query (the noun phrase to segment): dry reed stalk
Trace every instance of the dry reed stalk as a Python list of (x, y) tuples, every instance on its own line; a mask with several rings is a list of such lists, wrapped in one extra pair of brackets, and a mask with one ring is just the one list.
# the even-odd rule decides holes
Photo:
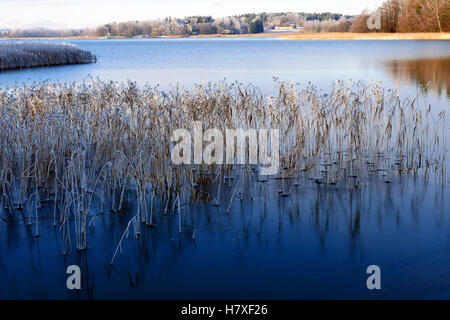
[[(190, 91), (177, 88), (168, 92), (147, 86), (139, 87), (133, 82), (121, 83), (95, 81), (81, 84), (52, 84), (40, 83), (0, 90), (0, 197), (4, 208), (12, 215), (16, 209), (25, 209), (34, 200), (35, 235), (39, 235), (39, 210), (42, 203), (51, 199), (53, 204), (53, 224), (59, 224), (63, 234), (65, 253), (70, 236), (69, 222), (74, 225), (77, 250), (87, 249), (87, 217), (95, 217), (93, 206), (100, 201), (100, 211), (110, 203), (112, 213), (126, 209), (125, 195), (131, 192), (137, 197), (136, 235), (142, 225), (154, 226), (156, 200), (160, 201), (165, 215), (178, 204), (179, 226), (181, 231), (181, 198), (186, 199), (190, 194), (192, 202), (210, 199), (207, 186), (218, 183), (215, 205), (219, 205), (220, 192), (232, 192), (226, 212), (230, 211), (234, 196), (244, 199), (245, 182), (253, 183), (253, 175), (258, 178), (258, 169), (250, 166), (220, 165), (176, 166), (172, 164), (170, 136), (174, 129), (191, 127), (192, 121), (202, 121), (204, 128), (237, 129), (275, 128), (280, 130), (280, 177), (283, 188), (281, 194), (287, 197), (299, 183), (308, 183), (308, 177), (318, 184), (339, 185), (355, 188), (363, 186), (371, 176), (386, 175), (382, 180), (389, 182), (394, 174), (420, 175), (428, 179), (432, 175), (444, 183), (449, 180), (446, 168), (448, 160), (446, 156), (448, 131), (444, 112), (437, 114), (420, 102), (420, 97), (401, 99), (397, 90), (385, 89), (377, 82), (370, 83), (337, 81), (330, 92), (324, 94), (311, 84), (301, 88), (291, 83), (278, 82), (278, 93), (274, 96), (264, 95), (255, 87), (221, 82), (197, 87)], [(31, 224), (33, 213), (27, 210), (28, 223)], [(262, 187), (268, 178), (259, 177)], [(294, 181), (291, 186), (287, 185), (290, 178)], [(251, 187), (248, 194), (253, 198)]]

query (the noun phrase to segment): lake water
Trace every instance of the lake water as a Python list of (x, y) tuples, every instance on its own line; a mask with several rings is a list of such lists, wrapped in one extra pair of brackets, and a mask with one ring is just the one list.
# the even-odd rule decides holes
[[(63, 245), (60, 231), (51, 225), (53, 210), (51, 204), (44, 205), (39, 214), (42, 218), (40, 238), (34, 238), (32, 227), (27, 226), (25, 214), (18, 213), (12, 221), (0, 220), (0, 298), (78, 299), (93, 298), (219, 299), (224, 298), (282, 299), (311, 298), (450, 298), (450, 187), (448, 181), (444, 185), (408, 176), (397, 175), (389, 185), (376, 178), (363, 189), (350, 191), (307, 182), (295, 188), (290, 197), (282, 198), (275, 192), (283, 181), (271, 180), (266, 187), (257, 182), (250, 188), (254, 200), (247, 197), (233, 201), (229, 215), (225, 211), (233, 190), (225, 187), (219, 208), (208, 204), (183, 205), (181, 223), (175, 211), (162, 216), (164, 203), (156, 204), (156, 228), (146, 228), (138, 240), (130, 233), (112, 267), (110, 261), (134, 209), (133, 195), (126, 197), (125, 211), (119, 214), (103, 214), (94, 219), (88, 232), (88, 250), (62, 257)], [(404, 94), (424, 93), (424, 99), (433, 104), (433, 108), (448, 110), (450, 98), (450, 41), (288, 41), (271, 38), (226, 38), (216, 39), (86, 40), (73, 42), (97, 55), (97, 64), (67, 66), (0, 72), (0, 85), (4, 87), (43, 79), (50, 81), (89, 81), (89, 77), (118, 81), (129, 80), (169, 88), (177, 83), (189, 89), (197, 84), (223, 80), (254, 84), (264, 91), (271, 91), (275, 77), (305, 85), (310, 81), (326, 91), (335, 79), (382, 81), (388, 87), (399, 87)], [(82, 290), (73, 292), (66, 289), (66, 266), (77, 263), (82, 269)], [(369, 291), (366, 286), (366, 267), (372, 264), (380, 265), (382, 272), (382, 290)], [(428, 90), (420, 89), (431, 80)]]
[[(88, 250), (78, 253), (74, 247), (69, 255), (63, 256), (63, 242), (60, 229), (52, 226), (53, 208), (50, 202), (40, 210), (40, 238), (33, 238), (34, 226), (27, 226), (26, 214), (18, 214), (14, 220), (0, 222), (0, 298), (29, 299), (220, 299), (307, 299), (450, 298), (450, 217), (449, 188), (405, 176), (397, 176), (390, 185), (374, 180), (364, 188), (351, 191), (345, 189), (316, 185), (312, 182), (296, 187), (289, 198), (279, 197), (276, 191), (283, 182), (274, 180), (264, 187), (257, 183), (251, 189), (253, 200), (244, 195), (243, 200), (235, 198), (228, 215), (225, 211), (234, 188), (223, 185), (219, 208), (210, 204), (182, 205), (181, 223), (176, 209), (163, 215), (165, 203), (155, 203), (154, 229), (145, 227), (137, 240), (131, 231), (122, 244), (122, 251), (115, 257), (114, 266), (109, 265), (118, 243), (135, 209), (133, 195), (125, 196), (125, 210), (119, 214), (106, 213), (89, 219)], [(73, 264), (80, 266), (82, 271), (82, 290), (74, 292), (66, 289), (66, 267)], [(366, 286), (366, 268), (373, 264), (380, 266), (382, 273), (382, 290), (368, 290)], [(71, 239), (76, 238), (72, 230)]]
[(51, 81), (81, 81), (89, 77), (119, 81), (131, 80), (143, 84), (159, 85), (165, 88), (178, 84), (190, 89), (193, 85), (215, 81), (226, 80), (252, 84), (269, 91), (273, 86), (273, 77), (278, 77), (282, 80), (295, 82), (304, 85), (310, 82), (326, 90), (334, 79), (348, 80), (381, 81), (388, 87), (412, 88), (432, 82), (432, 90), (441, 96), (450, 97), (450, 41), (303, 41), (281, 40), (270, 37), (260, 38), (217, 38), (102, 40), (84, 40), (68, 41), (92, 52), (98, 57), (98, 62), (94, 64), (31, 69), (18, 71), (0, 72), (0, 85), (5, 86), (23, 82), (28, 83), (41, 79)]

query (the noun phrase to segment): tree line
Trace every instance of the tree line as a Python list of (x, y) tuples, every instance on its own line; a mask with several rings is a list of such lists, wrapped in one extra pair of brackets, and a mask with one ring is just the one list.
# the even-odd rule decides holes
[(80, 36), (121, 37), (149, 36), (153, 37), (173, 35), (185, 36), (199, 34), (238, 34), (259, 33), (276, 29), (278, 27), (302, 30), (305, 25), (306, 32), (330, 32), (335, 30), (348, 31), (344, 26), (350, 26), (354, 17), (335, 13), (303, 13), (282, 12), (280, 13), (262, 13), (256, 14), (252, 13), (219, 18), (214, 18), (210, 16), (193, 16), (182, 18), (167, 17), (163, 19), (139, 21), (113, 22), (93, 28), (75, 29), (61, 29), (57, 30), (41, 28), (27, 29), (14, 29), (3, 33), (3, 37), (59, 37)]
[[(450, 32), (450, 0), (388, 0), (383, 3), (378, 10), (380, 17), (381, 27), (380, 32), (445, 32)], [(356, 18), (350, 30), (353, 32), (374, 32), (367, 28), (367, 20), (372, 13), (365, 11)]]
[[(75, 29), (63, 29), (57, 30), (40, 28), (28, 29), (14, 29), (0, 34), (0, 36), (13, 38), (20, 37), (59, 37), (82, 36), (117, 37), (155, 37), (175, 35), (180, 36), (218, 34), (237, 34), (260, 33), (275, 30), (287, 30), (292, 29), (298, 32), (314, 33), (321, 32), (375, 32), (367, 27), (367, 19), (374, 13), (364, 10), (359, 16), (352, 16), (326, 12), (322, 13), (288, 12), (256, 14), (252, 13), (219, 18), (214, 18), (210, 16), (193, 16), (182, 18), (167, 17), (163, 19), (139, 21), (115, 22), (99, 26), (95, 28)], [(381, 22), (381, 29), (376, 32), (450, 32), (450, 0), (386, 0), (378, 10)]]

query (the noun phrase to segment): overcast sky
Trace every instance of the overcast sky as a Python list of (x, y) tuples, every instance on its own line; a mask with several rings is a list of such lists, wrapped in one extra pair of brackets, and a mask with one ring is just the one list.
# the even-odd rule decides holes
[(178, 17), (183, 17), (191, 15), (211, 15), (216, 18), (240, 13), (279, 12), (284, 11), (301, 12), (333, 12), (347, 14), (359, 14), (364, 8), (374, 9), (384, 0), (269, 0), (226, 0), (222, 1), (214, 0), (0, 0), (0, 28), (33, 27), (37, 26), (46, 27), (90, 27), (116, 21), (144, 20), (148, 19), (163, 18), (167, 16)]

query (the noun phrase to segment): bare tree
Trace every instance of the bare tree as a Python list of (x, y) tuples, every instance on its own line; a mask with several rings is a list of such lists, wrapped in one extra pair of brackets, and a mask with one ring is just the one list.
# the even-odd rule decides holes
[(398, 21), (400, 17), (401, 13), (401, 5), (400, 0), (390, 0), (385, 2), (384, 2), (380, 8), (381, 14), (381, 30), (384, 32), (396, 32), (397, 30)]
[(367, 20), (369, 19), (370, 15), (368, 11), (369, 10), (364, 10), (355, 20), (352, 25), (350, 29), (350, 33), (351, 32), (363, 33), (371, 31), (367, 28)]
[(440, 19), (440, 13), (439, 15), (440, 9), (440, 2), (444, 2), (445, 1), (433, 0), (425, 0), (425, 3), (429, 11), (436, 17), (436, 21), (438, 25), (439, 29), (439, 30), (442, 34), (442, 29)]

